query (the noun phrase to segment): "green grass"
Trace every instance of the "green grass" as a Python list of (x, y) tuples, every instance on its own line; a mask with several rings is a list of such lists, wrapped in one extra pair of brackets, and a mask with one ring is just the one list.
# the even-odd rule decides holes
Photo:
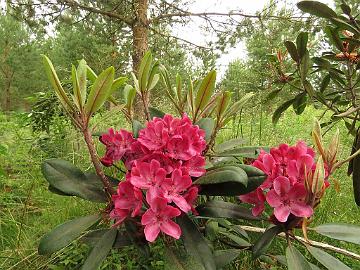
[[(43, 159), (54, 157), (67, 159), (83, 169), (88, 170), (92, 168), (80, 134), (73, 131), (72, 127), (59, 118), (55, 124), (55, 130), (51, 136), (34, 137), (29, 127), (24, 127), (23, 117), (16, 115), (11, 115), (8, 120), (4, 115), (0, 115), (0, 269), (74, 269), (83, 261), (89, 249), (83, 245), (75, 244), (64, 250), (50, 257), (37, 255), (37, 245), (41, 236), (57, 225), (74, 217), (97, 211), (103, 205), (91, 204), (81, 199), (62, 197), (48, 192), (46, 181), (42, 178), (40, 166)], [(263, 112), (261, 118), (258, 112), (249, 113), (243, 117), (242, 122), (243, 137), (252, 145), (265, 145), (274, 146), (280, 143), (287, 143), (292, 144), (301, 139), (311, 144), (311, 132), (314, 116), (320, 116), (321, 112), (308, 107), (302, 116), (297, 116), (292, 111), (287, 112), (275, 128), (271, 122), (271, 112)], [(333, 188), (328, 189), (320, 207), (316, 211), (314, 224), (319, 224), (331, 222), (344, 222), (360, 225), (360, 210), (355, 204), (353, 199), (351, 178), (346, 175), (346, 168), (342, 168), (332, 177), (339, 180), (341, 184), (341, 191), (337, 194)], [(103, 269), (137, 269), (139, 260), (136, 250), (131, 248), (112, 253), (104, 265)], [(311, 234), (311, 238), (318, 241), (323, 241), (360, 254), (359, 246)], [(96, 130), (105, 130), (109, 126), (119, 127), (124, 123), (122, 118), (113, 116), (97, 120)], [(343, 126), (339, 125), (341, 132), (341, 145), (340, 158), (344, 158), (349, 154), (352, 138), (346, 131)], [(155, 245), (152, 250), (154, 255), (154, 262), (149, 269), (161, 269), (163, 262), (161, 245)], [(252, 264), (249, 255), (244, 254), (232, 269), (249, 269)], [(222, 131), (218, 139), (219, 143), (234, 136), (234, 131), (230, 128)], [(283, 253), (285, 242), (281, 240), (274, 243), (271, 251), (275, 254)], [(360, 269), (359, 262), (336, 255), (354, 269)], [(330, 131), (325, 138), (326, 142), (334, 131)], [(259, 235), (251, 234), (254, 240)]]

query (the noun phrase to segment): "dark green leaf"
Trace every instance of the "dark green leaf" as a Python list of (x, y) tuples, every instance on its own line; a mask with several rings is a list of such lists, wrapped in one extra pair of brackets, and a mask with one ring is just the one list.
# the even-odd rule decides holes
[(306, 50), (302, 58), (301, 59), (299, 68), (300, 70), (300, 76), (302, 81), (305, 81), (307, 77), (309, 70), (311, 66), (311, 60), (309, 56), (309, 52)]
[(196, 259), (203, 265), (206, 270), (216, 270), (216, 267), (213, 254), (205, 239), (191, 219), (185, 214), (176, 219), (182, 230), (182, 237), (188, 254), (196, 255)]
[(354, 243), (356, 244), (360, 244), (360, 227), (350, 224), (346, 224), (332, 223), (330, 224), (323, 224), (318, 226), (314, 228), (315, 231), (323, 235), (336, 239)]
[(302, 93), (295, 97), (295, 100), (293, 104), (293, 107), (296, 114), (299, 115), (304, 111), (306, 107), (307, 97), (306, 93)]
[(251, 245), (250, 243), (242, 238), (235, 234), (233, 234), (229, 232), (224, 231), (220, 231), (220, 233), (228, 238), (233, 242), (239, 247), (241, 248), (250, 247)]
[(39, 246), (38, 251), (40, 255), (51, 254), (59, 250), (68, 245), (82, 234), (86, 230), (96, 223), (100, 219), (100, 215), (92, 215), (78, 218), (64, 223), (56, 227), (50, 232), (41, 238)]
[(214, 258), (216, 265), (217, 269), (223, 268), (237, 258), (240, 252), (238, 249), (228, 249), (224, 250), (218, 250), (214, 251)]
[(113, 229), (108, 230), (99, 240), (95, 246), (94, 246), (89, 255), (85, 261), (81, 269), (84, 270), (97, 270), (101, 265), (101, 264), (111, 250), (117, 234), (117, 229), (115, 228), (111, 228)]
[(286, 257), (288, 268), (290, 270), (312, 270), (312, 269), (309, 263), (301, 253), (292, 245), (286, 248)]
[(293, 104), (294, 100), (295, 99), (292, 99), (287, 101), (277, 108), (272, 117), (272, 120), (273, 124), (276, 124), (280, 118), (283, 112), (285, 111)]
[(320, 17), (326, 18), (330, 18), (337, 17), (337, 14), (330, 8), (326, 5), (320, 2), (316, 1), (302, 1), (298, 3), (297, 2), (297, 7), (304, 12)]
[(296, 41), (296, 45), (299, 57), (300, 57), (300, 59), (304, 56), (307, 50), (308, 35), (309, 34), (305, 32), (301, 32), (297, 37)]
[(335, 24), (338, 28), (340, 30), (346, 30), (356, 35), (360, 35), (360, 33), (358, 29), (347, 22), (339, 18), (332, 18), (331, 20), (333, 24)]
[(287, 49), (288, 52), (293, 60), (297, 62), (300, 62), (300, 58), (295, 44), (291, 41), (285, 41), (284, 44)]
[(177, 250), (173, 249), (169, 247), (165, 247), (165, 265), (164, 269), (167, 270), (206, 270), (202, 263), (201, 263), (197, 260), (195, 258), (193, 254), (183, 254)]
[(146, 240), (144, 235), (138, 233), (144, 228), (138, 225), (133, 221), (129, 220), (125, 220), (124, 223), (128, 236), (131, 240), (132, 242), (137, 248), (140, 251), (141, 255), (147, 258), (150, 256), (150, 250), (148, 242)]
[(331, 78), (329, 74), (327, 74), (323, 79), (321, 82), (320, 87), (320, 92), (323, 93), (326, 89), (328, 86), (330, 82), (330, 78)]
[(337, 30), (329, 26), (327, 26), (324, 31), (325, 33), (329, 39), (331, 43), (336, 46), (336, 48), (342, 52), (344, 48), (343, 49), (343, 44), (341, 39), (340, 38), (339, 34)]
[(197, 208), (197, 212), (198, 210), (200, 216), (216, 218), (223, 218), (242, 219), (255, 220), (259, 220), (262, 218), (253, 216), (250, 210), (246, 208), (236, 204), (228, 202), (213, 200), (214, 201), (209, 201), (204, 204), (200, 205)]
[(87, 111), (88, 116), (92, 115), (95, 112), (102, 106), (111, 94), (111, 88), (113, 84), (115, 71), (114, 67), (109, 67), (98, 76), (95, 81), (92, 87), (91, 88), (88, 99), (85, 105), (86, 113)]
[(260, 236), (260, 237), (256, 242), (253, 247), (252, 249), (254, 258), (258, 258), (261, 255), (265, 253), (271, 244), (271, 243), (276, 236), (277, 235), (284, 230), (279, 226), (274, 226), (269, 228)]
[(264, 101), (264, 103), (267, 103), (272, 100), (281, 92), (282, 88), (278, 89), (277, 89), (269, 93), (266, 97)]
[(149, 107), (149, 110), (151, 119), (155, 118), (153, 117), (164, 118), (162, 117), (166, 114), (165, 113), (155, 108), (151, 107)]
[(334, 257), (322, 250), (321, 249), (310, 246), (307, 246), (308, 251), (310, 252), (313, 257), (317, 260), (324, 266), (328, 269), (331, 270), (351, 270), (351, 268), (350, 268)]
[(213, 154), (216, 156), (227, 157), (231, 157), (233, 156), (238, 157), (257, 158), (259, 154), (261, 149), (262, 149), (268, 152), (267, 150), (269, 150), (268, 147), (256, 146), (244, 146), (246, 147), (242, 147), (226, 150)]
[(342, 8), (343, 13), (347, 15), (351, 15), (351, 9), (348, 5), (343, 3), (343, 4), (340, 5), (341, 10)]
[(46, 179), (55, 191), (57, 190), (68, 195), (76, 196), (88, 200), (98, 202), (106, 202), (107, 200), (105, 192), (103, 190), (100, 180), (93, 177), (89, 177), (83, 173), (80, 169), (76, 168), (73, 164), (64, 160), (56, 159), (46, 160), (42, 165), (42, 172)]
[(304, 80), (303, 83), (303, 85), (307, 93), (310, 97), (313, 97), (315, 94), (312, 84), (307, 80)]
[(136, 120), (133, 120), (132, 125), (132, 129), (134, 138), (138, 138), (139, 134), (139, 131), (144, 128), (146, 127), (140, 122)]
[[(93, 247), (97, 244), (104, 234), (110, 230), (112, 229), (97, 229), (99, 230), (94, 230), (89, 232), (82, 237), (80, 239), (81, 242), (86, 244), (91, 247)], [(126, 233), (124, 232), (118, 231), (116, 238), (113, 245), (113, 248), (122, 248), (120, 247), (130, 246), (132, 243), (130, 239)]]
[(205, 140), (208, 142), (210, 140), (213, 130), (215, 126), (215, 122), (214, 119), (210, 118), (201, 118), (200, 120), (195, 123), (195, 124), (199, 126), (199, 128), (204, 130), (205, 132)]

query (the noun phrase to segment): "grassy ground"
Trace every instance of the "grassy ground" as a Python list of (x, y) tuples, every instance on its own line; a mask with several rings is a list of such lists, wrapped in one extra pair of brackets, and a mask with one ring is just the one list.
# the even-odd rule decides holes
[[(35, 139), (29, 127), (23, 127), (23, 118), (15, 115), (7, 119), (0, 114), (0, 269), (76, 269), (76, 265), (83, 260), (88, 248), (74, 243), (69, 249), (60, 252), (50, 258), (37, 255), (36, 247), (41, 236), (58, 224), (77, 216), (92, 212), (101, 207), (76, 198), (65, 198), (48, 192), (46, 183), (41, 174), (40, 165), (42, 160), (53, 157), (62, 158), (72, 161), (85, 170), (91, 169), (91, 165), (79, 135), (68, 125), (58, 118), (54, 134), (50, 137), (44, 136)], [(257, 114), (244, 116), (242, 123), (242, 135), (248, 140), (248, 144), (257, 145), (276, 145), (282, 142), (292, 144), (301, 139), (311, 143), (310, 134), (313, 116), (319, 116), (321, 112), (308, 108), (302, 116), (298, 116), (288, 111), (275, 128), (271, 123), (270, 113), (264, 112), (261, 117)], [(360, 225), (360, 209), (356, 207), (353, 200), (351, 179), (346, 175), (346, 169), (342, 168), (333, 176), (341, 182), (341, 191), (337, 194), (332, 187), (327, 192), (320, 208), (316, 210), (315, 219), (316, 224), (331, 222), (344, 222)], [(131, 248), (111, 255), (102, 269), (138, 269), (138, 258), (135, 251)], [(352, 140), (343, 127), (339, 125), (341, 129), (341, 157), (348, 155)], [(350, 244), (338, 241), (313, 236), (315, 240), (327, 242), (360, 253), (360, 248)], [(121, 122), (119, 118), (107, 117), (106, 121), (99, 119), (97, 130), (104, 130), (106, 126), (119, 126)], [(158, 255), (154, 257), (154, 262), (150, 269), (161, 269), (161, 247), (155, 246), (152, 251)], [(232, 269), (250, 269), (249, 256), (240, 259), (237, 267)], [(235, 136), (233, 130), (229, 128), (223, 131), (219, 137), (219, 142)], [(360, 269), (360, 263), (345, 258), (346, 263), (354, 269)], [(277, 253), (281, 253), (283, 249), (282, 244), (275, 244), (272, 249)]]

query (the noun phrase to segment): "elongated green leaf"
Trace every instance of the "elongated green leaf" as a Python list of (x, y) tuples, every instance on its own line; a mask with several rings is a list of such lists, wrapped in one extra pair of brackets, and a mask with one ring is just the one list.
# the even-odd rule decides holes
[(148, 89), (149, 91), (153, 89), (157, 84), (160, 78), (160, 75), (159, 74), (155, 74), (152, 80), (150, 86), (149, 84)]
[(176, 220), (180, 226), (182, 230), (182, 237), (188, 254), (196, 254), (195, 260), (196, 259), (203, 265), (206, 270), (216, 270), (216, 267), (213, 254), (205, 239), (191, 219), (187, 215), (183, 215)]
[(50, 232), (41, 238), (38, 249), (40, 255), (50, 254), (55, 252), (59, 250), (68, 245), (82, 234), (86, 230), (96, 223), (100, 219), (100, 215), (92, 215), (78, 218), (64, 223), (59, 225)]
[(360, 31), (355, 27), (347, 22), (339, 18), (332, 18), (331, 20), (333, 24), (334, 24), (341, 30), (346, 30), (356, 35), (360, 35)]
[(92, 83), (94, 83), (96, 80), (98, 76), (97, 75), (89, 66), (86, 66), (87, 70), (86, 73), (87, 71), (87, 76)]
[(230, 107), (226, 112), (224, 116), (224, 118), (227, 117), (229, 118), (238, 113), (248, 102), (254, 95), (254, 93), (250, 92), (251, 93), (246, 93), (242, 98), (230, 106)]
[(78, 67), (76, 71), (77, 76), (79, 85), (79, 88), (80, 94), (82, 98), (82, 104), (84, 104), (86, 103), (87, 91), (87, 64), (85, 60), (83, 59), (79, 61), (79, 63)]
[(243, 143), (246, 143), (246, 140), (242, 138), (238, 138), (234, 139), (231, 139), (224, 142), (216, 145), (215, 147), (215, 151), (218, 152), (222, 152), (224, 151), (233, 149), (241, 146), (245, 144)]
[(120, 88), (126, 83), (127, 79), (126, 77), (120, 77), (114, 80), (110, 90), (109, 95), (111, 95)]
[(203, 176), (202, 176), (195, 181), (194, 184), (201, 185), (201, 194), (211, 195), (218, 196), (232, 196), (237, 195), (244, 194), (248, 183), (248, 177), (244, 170), (238, 167), (232, 166), (225, 166), (208, 172)]
[(71, 163), (64, 160), (56, 159), (46, 160), (42, 165), (42, 172), (46, 179), (52, 187), (68, 195), (76, 196), (88, 200), (98, 202), (107, 202), (105, 191), (104, 193), (100, 180), (95, 178), (90, 175), (85, 175), (81, 170), (77, 168)]
[(95, 112), (102, 106), (111, 94), (111, 88), (113, 84), (114, 78), (114, 74), (115, 72), (114, 67), (109, 67), (98, 76), (95, 81), (92, 87), (87, 101), (85, 105), (86, 113), (87, 111), (88, 116), (92, 115)]
[(203, 118), (201, 119), (195, 123), (195, 124), (199, 126), (199, 128), (204, 130), (205, 132), (205, 140), (208, 142), (210, 139), (213, 132), (215, 126), (215, 122), (214, 119), (210, 118)]
[(227, 91), (224, 91), (222, 94), (217, 97), (217, 101), (216, 110), (217, 119), (222, 119), (223, 115), (227, 109), (230, 103), (231, 99), (231, 92)]
[(176, 90), (177, 98), (178, 102), (181, 102), (182, 100), (182, 79), (181, 77), (177, 72), (176, 77)]
[(133, 221), (129, 220), (125, 220), (124, 223), (126, 230), (128, 236), (141, 254), (141, 256), (143, 256), (147, 258), (150, 256), (150, 250), (149, 245), (145, 238), (146, 237), (142, 234), (138, 234), (140, 233), (138, 232), (144, 228), (140, 226)]
[(318, 226), (314, 228), (315, 231), (323, 235), (336, 239), (354, 243), (356, 244), (360, 244), (360, 227), (350, 224), (331, 223), (329, 224), (323, 224)]
[(322, 81), (320, 85), (320, 92), (323, 93), (326, 89), (328, 86), (330, 82), (331, 77), (330, 76), (329, 74), (325, 76)]
[(304, 12), (320, 17), (326, 18), (331, 19), (329, 18), (337, 17), (337, 14), (330, 8), (326, 5), (320, 2), (316, 1), (299, 1), (301, 2), (297, 3), (297, 7)]
[(66, 94), (62, 86), (52, 63), (48, 57), (44, 55), (42, 55), (43, 59), (43, 62), (47, 76), (58, 98), (63, 106), (67, 112), (72, 113), (73, 111), (73, 106)]
[(131, 109), (133, 105), (134, 100), (136, 95), (136, 91), (135, 88), (130, 85), (126, 85), (124, 88), (124, 98), (126, 106), (129, 109)]
[(144, 56), (141, 62), (139, 69), (138, 75), (140, 91), (141, 93), (145, 93), (147, 90), (147, 86), (151, 68), (152, 60), (152, 55), (150, 51), (147, 51)]
[(275, 226), (268, 228), (260, 237), (256, 242), (253, 247), (252, 252), (253, 250), (253, 257), (256, 258), (265, 253), (270, 246), (274, 238), (281, 232), (282, 232), (282, 228), (279, 226)]
[(331, 270), (351, 270), (351, 268), (350, 268), (340, 261), (326, 252), (318, 248), (313, 247), (311, 246), (307, 246), (308, 251), (310, 252), (313, 257), (317, 260), (324, 266), (328, 269)]
[(312, 269), (309, 263), (301, 253), (293, 246), (288, 246), (286, 249), (286, 257), (288, 268), (290, 270), (312, 270)]
[(342, 52), (344, 48), (343, 49), (343, 44), (341, 39), (340, 38), (339, 34), (337, 30), (329, 26), (327, 26), (324, 31), (326, 35), (329, 39), (336, 47), (336, 48)]
[(79, 83), (77, 76), (77, 74), (76, 69), (74, 65), (72, 65), (72, 82), (73, 86), (74, 102), (78, 109), (81, 111), (84, 104), (82, 101), (83, 101), (83, 99), (81, 95)]
[(224, 267), (230, 263), (238, 257), (240, 252), (238, 249), (228, 249), (224, 250), (218, 250), (214, 251), (214, 258), (216, 265), (217, 269), (220, 269)]
[(200, 205), (197, 208), (197, 212), (198, 210), (200, 216), (216, 218), (224, 218), (241, 219), (254, 220), (258, 220), (262, 219), (261, 217), (257, 217), (253, 216), (250, 210), (246, 208), (236, 204), (228, 202), (213, 200), (214, 201), (209, 201), (204, 204)]
[(206, 76), (202, 81), (198, 90), (196, 94), (195, 101), (195, 115), (199, 115), (197, 114), (202, 111), (210, 100), (211, 97), (214, 91), (216, 78), (216, 71), (212, 70)]
[[(309, 72), (309, 70), (311, 66), (311, 60), (309, 54), (310, 53), (306, 50), (302, 58), (301, 59), (299, 69), (300, 67), (300, 72), (301, 80), (304, 81), (305, 81)], [(312, 94), (311, 96), (313, 96)]]
[(269, 150), (269, 148), (268, 147), (258, 146), (245, 146), (243, 147), (235, 148), (222, 151), (219, 152), (214, 154), (215, 156), (230, 157), (234, 156), (236, 157), (240, 157), (257, 158), (259, 154), (261, 149), (262, 149), (268, 152)]
[(164, 269), (167, 270), (206, 270), (202, 263), (195, 259), (193, 254), (182, 254), (179, 250), (173, 249), (169, 247), (165, 247), (165, 264)]
[(151, 119), (155, 117), (162, 118), (164, 117), (165, 113), (153, 107), (149, 107), (149, 110)]
[(241, 248), (248, 247), (252, 246), (251, 245), (250, 243), (237, 235), (229, 232), (224, 231), (220, 231), (220, 233), (228, 238), (238, 246)]
[(287, 110), (293, 103), (296, 100), (294, 99), (290, 99), (284, 103), (279, 107), (277, 108), (272, 117), (272, 120), (273, 124), (276, 124), (280, 118), (283, 112)]
[(300, 57), (298, 53), (298, 51), (295, 44), (291, 41), (285, 41), (284, 44), (287, 49), (288, 52), (293, 60), (297, 62), (300, 62)]
[(104, 234), (93, 248), (84, 263), (81, 269), (84, 270), (96, 270), (100, 267), (102, 262), (106, 258), (112, 247), (116, 238), (117, 233), (117, 229), (116, 228), (112, 228)]
[(304, 56), (307, 50), (308, 35), (309, 34), (305, 32), (301, 32), (297, 37), (296, 42), (297, 51), (300, 59)]
[(302, 93), (295, 97), (295, 100), (293, 104), (293, 108), (296, 114), (299, 115), (304, 111), (306, 107), (307, 97), (306, 93)]
[[(80, 242), (81, 242), (91, 247), (93, 247), (98, 243), (105, 233), (112, 229), (98, 229), (89, 232), (80, 238)], [(126, 233), (124, 232), (118, 231), (116, 238), (113, 244), (113, 248), (121, 248), (123, 247), (132, 245), (132, 243), (130, 239)]]

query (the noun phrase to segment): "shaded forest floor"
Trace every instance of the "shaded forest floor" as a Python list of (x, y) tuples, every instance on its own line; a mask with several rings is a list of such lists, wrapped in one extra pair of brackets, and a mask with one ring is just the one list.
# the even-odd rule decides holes
[[(58, 119), (50, 136), (44, 134), (35, 136), (29, 127), (24, 126), (26, 116), (14, 114), (7, 118), (0, 114), (0, 269), (77, 269), (89, 250), (86, 246), (76, 243), (50, 257), (46, 257), (37, 255), (37, 245), (41, 236), (57, 225), (72, 218), (101, 209), (102, 205), (90, 204), (82, 199), (62, 197), (48, 192), (46, 183), (41, 174), (40, 166), (42, 160), (53, 157), (62, 158), (73, 162), (85, 170), (91, 169), (91, 165), (80, 136), (64, 120)], [(246, 139), (248, 145), (266, 145), (273, 146), (283, 142), (293, 144), (300, 139), (311, 142), (310, 132), (312, 127), (313, 117), (320, 116), (321, 112), (308, 107), (303, 115), (298, 116), (288, 111), (275, 128), (271, 123), (271, 114), (264, 112), (261, 117), (257, 114), (250, 114), (244, 116), (241, 124), (237, 131), (237, 124), (222, 131), (219, 137), (219, 142), (232, 138), (236, 133)], [(316, 212), (314, 223), (319, 224), (331, 222), (342, 222), (360, 225), (360, 209), (355, 204), (353, 199), (351, 178), (346, 175), (346, 167), (339, 170), (333, 177), (340, 181), (342, 190), (338, 193), (332, 188), (328, 189), (320, 207)], [(146, 269), (162, 269), (162, 252), (161, 243), (152, 247), (152, 265), (145, 266), (138, 257), (137, 252), (131, 247), (112, 254), (105, 262), (101, 269), (137, 269), (141, 266)], [(352, 141), (352, 136), (348, 134), (340, 122), (339, 127), (341, 131), (341, 148), (340, 155), (343, 159), (349, 154)], [(313, 240), (327, 242), (355, 252), (360, 254), (360, 248), (348, 243), (318, 237)], [(244, 257), (239, 257), (239, 261), (227, 269), (251, 269), (251, 264), (247, 253)], [(276, 254), (284, 253), (283, 241), (276, 241), (272, 250)], [(360, 263), (355, 261), (338, 256), (353, 269), (360, 269)], [(116, 119), (111, 123), (103, 123), (99, 130), (107, 125), (112, 126), (116, 123)], [(331, 130), (325, 138), (329, 139), (335, 130)]]

